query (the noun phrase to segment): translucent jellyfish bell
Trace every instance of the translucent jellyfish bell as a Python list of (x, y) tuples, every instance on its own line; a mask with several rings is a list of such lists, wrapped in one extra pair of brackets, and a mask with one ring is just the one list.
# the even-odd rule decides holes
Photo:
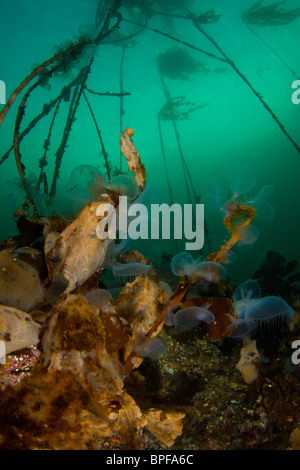
[(271, 203), (268, 201), (262, 201), (257, 205), (253, 207), (255, 208), (257, 215), (257, 219), (261, 220), (262, 221), (269, 221), (273, 219), (275, 215), (275, 210)]
[(27, 183), (30, 185), (35, 185), (37, 181), (37, 176), (36, 174), (32, 172), (31, 174), (30, 172), (29, 178), (28, 176)]
[(145, 344), (140, 353), (141, 358), (142, 357), (147, 357), (153, 360), (158, 360), (160, 356), (166, 354), (166, 349), (162, 341), (157, 338), (150, 338)]
[(100, 174), (100, 173), (97, 167), (90, 165), (79, 165), (72, 171), (71, 175), (71, 179), (73, 183), (78, 184), (82, 184), (83, 181), (84, 185), (88, 179), (89, 180), (93, 174)]
[(136, 276), (141, 275), (146, 273), (151, 269), (151, 265), (146, 265), (142, 263), (129, 263), (125, 264), (117, 263), (113, 265), (113, 273), (114, 277), (120, 281), (127, 282), (132, 282), (135, 278)]
[(173, 291), (169, 284), (164, 281), (159, 281), (159, 284), (161, 288), (168, 296), (169, 297), (171, 297), (173, 293)]
[(259, 284), (254, 280), (247, 280), (239, 285), (235, 290), (233, 297), (233, 306), (239, 318), (233, 322), (233, 324), (229, 326), (238, 325), (232, 332), (230, 336), (236, 338), (240, 338), (246, 336), (250, 334), (253, 328), (253, 323), (248, 321), (245, 317), (247, 308), (252, 302), (261, 297), (261, 290)]
[(236, 196), (240, 194), (246, 193), (253, 189), (256, 183), (256, 177), (255, 173), (251, 168), (246, 165), (239, 165), (231, 169), (228, 178), (229, 186), (234, 195)]
[(112, 301), (112, 296), (111, 294), (108, 290), (104, 289), (96, 288), (85, 295), (86, 298), (90, 304), (98, 310), (100, 310), (102, 306), (103, 307), (108, 304)]
[[(252, 328), (246, 320), (242, 319), (237, 321), (237, 326), (232, 332), (230, 335), (230, 337), (237, 338), (241, 338), (247, 336), (251, 333), (252, 329)], [(233, 324), (229, 326), (232, 327), (234, 323)]]
[(273, 296), (270, 296), (259, 299), (253, 299), (247, 306), (245, 312), (245, 319), (248, 323), (253, 325), (258, 324), (265, 323), (273, 325), (279, 320), (283, 320), (289, 323), (293, 317), (294, 313), (293, 309), (280, 297)]
[(202, 201), (205, 205), (205, 207), (211, 210), (215, 211), (220, 209), (221, 207), (220, 194), (220, 190), (218, 182), (214, 179), (209, 179), (205, 184), (204, 191), (204, 195), (202, 199)]
[(131, 177), (127, 175), (117, 175), (109, 181), (109, 182), (105, 184), (105, 188), (109, 190), (113, 191), (121, 195), (127, 196), (130, 202), (131, 201), (133, 200), (138, 196), (139, 192), (139, 188), (135, 180)]
[(89, 202), (89, 198), (84, 198), (72, 193), (66, 192), (62, 192), (64, 193), (58, 192), (52, 200), (51, 204), (55, 214), (59, 214), (63, 219), (68, 220), (72, 220), (74, 217), (82, 208), (85, 205)]
[(192, 307), (187, 307), (180, 310), (175, 314), (174, 319), (174, 324), (176, 327), (191, 328), (196, 326), (203, 322), (210, 324), (215, 320), (215, 315), (206, 308), (195, 306), (190, 306)]
[(174, 256), (171, 262), (171, 269), (174, 275), (179, 276), (184, 276), (182, 275), (190, 276), (194, 271), (195, 260), (191, 254), (187, 252), (181, 252)]
[(134, 342), (134, 346), (133, 350), (134, 350), (136, 354), (142, 357), (147, 357), (153, 360), (158, 360), (160, 356), (166, 353), (166, 349), (163, 343), (160, 339), (156, 338), (152, 338), (148, 339), (146, 337), (143, 333), (138, 333), (135, 338)]
[(243, 228), (240, 232), (239, 241), (238, 240), (238, 245), (251, 245), (255, 243), (259, 237), (259, 230), (255, 225), (251, 224)]
[(251, 279), (241, 283), (235, 290), (233, 299), (236, 301), (247, 299), (257, 299), (261, 297), (261, 290), (259, 284), (254, 280)]
[(82, 198), (86, 198), (91, 199), (91, 195), (94, 198), (98, 197), (103, 191), (104, 178), (101, 173), (99, 169), (91, 165), (79, 165), (72, 171), (69, 184), (70, 188), (71, 189), (67, 189), (67, 193), (75, 194)]
[(259, 203), (268, 199), (274, 191), (274, 186), (272, 185), (265, 185), (260, 191), (258, 195), (254, 198), (253, 203), (254, 204), (259, 204)]
[(193, 280), (199, 284), (206, 285), (212, 282), (219, 282), (224, 278), (226, 271), (223, 265), (217, 262), (211, 261), (204, 261), (194, 265), (193, 276)]
[(257, 215), (257, 219), (264, 221), (268, 221), (273, 219), (275, 215), (275, 210), (271, 203), (268, 200), (272, 193), (273, 193), (274, 189), (273, 185), (267, 185), (262, 188), (257, 196), (250, 201), (250, 204), (255, 208)]

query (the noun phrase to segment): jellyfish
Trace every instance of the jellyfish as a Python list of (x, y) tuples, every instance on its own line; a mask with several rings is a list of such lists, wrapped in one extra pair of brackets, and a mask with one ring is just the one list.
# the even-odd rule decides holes
[(129, 202), (133, 201), (139, 194), (139, 188), (136, 182), (131, 176), (125, 175), (120, 174), (111, 179), (109, 182), (105, 183), (104, 187), (109, 190), (113, 191), (121, 195), (128, 197)]
[(229, 186), (235, 198), (241, 194), (247, 193), (253, 189), (256, 183), (256, 177), (255, 173), (251, 168), (246, 165), (238, 165), (231, 170), (229, 174), (228, 179)]
[(251, 245), (255, 243), (259, 237), (259, 230), (255, 225), (251, 224), (243, 228), (240, 232), (239, 236), (239, 240), (237, 243), (238, 246), (243, 245)]
[(254, 328), (263, 324), (273, 327), (275, 326), (277, 322), (283, 321), (288, 323), (292, 320), (294, 313), (293, 309), (289, 306), (285, 300), (280, 297), (274, 296), (269, 296), (258, 299), (252, 299), (246, 307), (245, 314), (245, 318), (246, 322)]
[(205, 206), (205, 208), (214, 212), (218, 212), (223, 218), (224, 216), (226, 200), (226, 195), (225, 191), (220, 189), (218, 182), (214, 179), (209, 179), (206, 183), (204, 191), (204, 195), (202, 201)]
[(186, 276), (195, 282), (202, 285), (206, 285), (212, 282), (219, 282), (224, 278), (226, 270), (220, 263), (212, 261), (203, 261), (203, 258), (200, 257), (195, 260), (191, 254), (187, 252), (181, 252), (174, 256), (171, 262), (171, 269), (173, 273), (177, 276)]
[(220, 282), (225, 276), (226, 271), (223, 265), (217, 262), (211, 261), (205, 261), (198, 263), (197, 259), (194, 266), (194, 270), (192, 278), (194, 282), (201, 285), (205, 285), (209, 284), (213, 282)]
[(140, 348), (140, 353), (138, 354), (142, 357), (147, 357), (153, 360), (158, 360), (160, 356), (166, 354), (166, 350), (165, 346), (161, 340), (157, 338), (152, 338), (148, 340), (147, 340), (142, 348)]
[(135, 337), (133, 341), (133, 349), (135, 353), (139, 356), (143, 357), (147, 357), (153, 360), (158, 360), (160, 356), (166, 353), (166, 349), (163, 343), (160, 339), (156, 338), (147, 338), (142, 332), (138, 332)]
[(236, 301), (248, 299), (260, 298), (261, 296), (261, 290), (259, 285), (257, 281), (251, 279), (242, 283), (236, 288), (234, 293), (233, 300)]
[(241, 337), (249, 335), (252, 332), (258, 327), (262, 328), (264, 326), (272, 327), (281, 322), (291, 323), (294, 313), (293, 309), (289, 306), (285, 300), (278, 296), (271, 296), (261, 297), (261, 291), (258, 283), (254, 280), (248, 280), (237, 287), (233, 297), (233, 305), (238, 315), (238, 320), (235, 320), (230, 326), (237, 325), (237, 328), (232, 332), (231, 337)]
[(93, 307), (98, 311), (102, 308), (109, 304), (112, 300), (112, 296), (110, 292), (108, 290), (104, 289), (97, 288), (85, 294), (85, 297), (91, 305)]
[(186, 252), (181, 252), (174, 256), (171, 262), (171, 271), (177, 276), (181, 276), (185, 275), (189, 277), (193, 274), (194, 270), (195, 261), (193, 257), (190, 253)]
[(55, 213), (59, 215), (66, 220), (72, 220), (79, 211), (90, 202), (98, 197), (102, 193), (104, 192), (104, 178), (98, 169), (91, 165), (80, 165), (73, 170), (69, 179), (63, 189), (63, 191), (58, 190), (55, 197), (51, 198), (51, 206)]
[(111, 243), (107, 250), (105, 259), (102, 266), (106, 269), (111, 269), (114, 277), (122, 283), (131, 282), (136, 278), (136, 276), (145, 274), (151, 269), (151, 265), (145, 265), (147, 264), (137, 262), (123, 263), (118, 262), (116, 256), (116, 249), (115, 243)]
[(259, 285), (257, 281), (250, 279), (240, 284), (235, 290), (233, 297), (233, 306), (238, 314), (238, 319), (233, 322), (230, 326), (237, 325), (231, 334), (231, 337), (239, 338), (242, 337), (247, 336), (251, 333), (252, 329), (252, 325), (245, 319), (245, 315), (246, 309), (250, 302), (254, 299), (259, 299), (261, 296), (261, 290)]
[(187, 307), (182, 309), (178, 311), (174, 314), (174, 326), (179, 327), (186, 328), (190, 328), (194, 327), (198, 325), (202, 322), (209, 324), (213, 323), (215, 321), (215, 317), (213, 313), (208, 310), (210, 304), (206, 304), (202, 307), (194, 306)]
[(265, 185), (260, 191), (258, 195), (249, 201), (249, 204), (255, 208), (257, 215), (257, 219), (264, 221), (268, 221), (273, 219), (275, 215), (275, 210), (271, 203), (268, 200), (275, 188), (271, 185)]
[(105, 178), (102, 174), (97, 167), (90, 165), (79, 165), (72, 171), (71, 175), (70, 180), (67, 187), (70, 186), (67, 191), (68, 192), (79, 196), (84, 199), (96, 199), (100, 194), (104, 192), (104, 180)]
[(129, 263), (123, 264), (119, 263), (115, 263), (112, 270), (115, 278), (122, 282), (132, 282), (136, 277), (136, 276), (145, 274), (152, 268), (150, 267), (152, 266), (141, 263)]

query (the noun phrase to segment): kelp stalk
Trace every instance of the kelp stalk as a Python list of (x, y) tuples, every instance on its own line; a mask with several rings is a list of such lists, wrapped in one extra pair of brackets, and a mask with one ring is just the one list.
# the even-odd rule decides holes
[[(124, 105), (123, 92), (124, 91), (123, 86), (123, 81), (124, 65), (126, 49), (126, 45), (123, 45), (122, 50), (120, 64), (119, 82), (120, 86), (120, 100), (119, 111), (120, 129), (120, 133), (122, 132), (123, 126)], [(120, 171), (122, 171), (122, 153), (120, 149)]]
[(108, 179), (110, 179), (110, 171), (108, 159), (108, 154), (106, 151), (101, 133), (100, 129), (97, 122), (96, 118), (90, 103), (84, 91), (83, 94), (83, 95), (85, 99), (92, 117), (94, 123), (96, 128), (97, 134), (98, 135), (102, 151), (105, 163), (106, 170)]
[(251, 90), (274, 120), (280, 128), (284, 134), (292, 144), (298, 153), (300, 154), (300, 148), (298, 144), (294, 141), (276, 115), (265, 101), (261, 95), (257, 92), (249, 81), (246, 77), (238, 68), (235, 64), (226, 54), (215, 40), (208, 34), (197, 20), (197, 17), (192, 13), (188, 10), (188, 17), (193, 23), (196, 28), (200, 32), (206, 37), (208, 41), (212, 43), (217, 50), (221, 53), (225, 60), (239, 76), (244, 82)]
[(8, 111), (18, 96), (29, 83), (38, 75), (45, 69), (50, 65), (58, 61), (59, 60), (71, 55), (77, 56), (83, 49), (87, 45), (91, 44), (93, 40), (87, 40), (77, 44), (73, 45), (64, 51), (60, 53), (55, 55), (49, 59), (44, 62), (33, 70), (21, 83), (15, 90), (12, 94), (8, 100), (6, 104), (0, 113), (0, 125), (1, 125)]
[(69, 111), (63, 134), (62, 140), (60, 145), (56, 153), (56, 157), (54, 173), (50, 193), (50, 197), (54, 197), (56, 192), (56, 186), (63, 155), (65, 150), (71, 129), (75, 116), (80, 99), (84, 89), (85, 85), (93, 60), (92, 57), (88, 66), (82, 69), (81, 70), (79, 75), (81, 78), (78, 83), (74, 90), (72, 99), (70, 104)]

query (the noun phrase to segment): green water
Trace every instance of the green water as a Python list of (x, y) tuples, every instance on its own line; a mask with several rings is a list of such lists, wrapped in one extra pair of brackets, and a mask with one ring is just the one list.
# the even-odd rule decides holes
[[(169, 203), (167, 180), (158, 127), (158, 113), (166, 101), (156, 57), (175, 47), (182, 49), (198, 64), (198, 70), (186, 73), (184, 79), (173, 74), (164, 76), (164, 83), (171, 98), (181, 97), (197, 109), (190, 113), (189, 118), (176, 121), (183, 156), (186, 163), (184, 167), (172, 121), (161, 121), (161, 126), (168, 174), (174, 202), (189, 203), (188, 192), (204, 199), (209, 189), (209, 181), (214, 177), (222, 189), (228, 191), (227, 175), (235, 165), (248, 165), (256, 173), (256, 185), (248, 196), (256, 196), (264, 185), (273, 185), (274, 190), (269, 200), (276, 212), (271, 220), (254, 222), (259, 232), (259, 239), (253, 244), (235, 248), (236, 259), (228, 268), (232, 275), (245, 281), (252, 274), (268, 250), (280, 251), (285, 258), (300, 260), (299, 243), (299, 153), (274, 119), (275, 115), (293, 141), (300, 146), (300, 106), (292, 103), (292, 83), (300, 73), (300, 18), (285, 25), (247, 25), (242, 19), (242, 13), (251, 7), (252, 1), (191, 0), (178, 2), (164, 1), (154, 3), (156, 13), (148, 17), (147, 28), (131, 25), (127, 20), (145, 24), (147, 2), (125, 1), (119, 10), (123, 17), (118, 31), (111, 34), (94, 49), (88, 49), (81, 61), (74, 62), (68, 75), (57, 74), (50, 78), (45, 87), (39, 87), (30, 94), (21, 127), (21, 133), (31, 120), (72, 81), (93, 54), (94, 58), (86, 84), (89, 91), (119, 93), (121, 84), (129, 95), (123, 98), (122, 131), (127, 126), (135, 130), (134, 143), (146, 167), (147, 185), (158, 184), (164, 188)], [(14, 0), (1, 3), (0, 78), (6, 83), (6, 100), (36, 65), (54, 55), (56, 45), (63, 50), (65, 41), (76, 41), (83, 32), (92, 33), (98, 4), (97, 0), (51, 0)], [(78, 165), (93, 165), (106, 172), (96, 127), (83, 95), (80, 100), (64, 154), (57, 183), (57, 193), (66, 195), (71, 173)], [(85, 91), (97, 121), (112, 168), (120, 168), (120, 97), (98, 96)], [(12, 150), (0, 169), (1, 224), (0, 240), (18, 234), (12, 213), (25, 200)], [(54, 109), (29, 131), (20, 146), (26, 177), (33, 173), (39, 176), (39, 163), (53, 114)], [(219, 50), (188, 20), (172, 16), (184, 15), (183, 5), (197, 15), (213, 8), (220, 17), (217, 22), (201, 25), (243, 75), (272, 111), (274, 117), (230, 64), (209, 56), (213, 54), (224, 59)], [(55, 154), (61, 143), (70, 102), (62, 101), (52, 133), (45, 169), (50, 186), (53, 177)], [(0, 159), (12, 145), (16, 114), (21, 101), (22, 93), (10, 109), (0, 128)], [(210, 234), (210, 248), (216, 251), (228, 237), (219, 215), (206, 208), (205, 222)], [(162, 241), (146, 248), (145, 255), (158, 262), (164, 254), (174, 254), (174, 246)], [(299, 8), (299, 2), (291, 0), (284, 5), (286, 9)], [(126, 45), (121, 82), (120, 82), (122, 51)], [(114, 42), (121, 33), (124, 37), (133, 36), (130, 40)], [(185, 184), (186, 167), (192, 180)], [(209, 254), (207, 239), (202, 254)], [(123, 156), (122, 169), (126, 171), (126, 162)], [(115, 23), (116, 18), (111, 20), (110, 27)]]

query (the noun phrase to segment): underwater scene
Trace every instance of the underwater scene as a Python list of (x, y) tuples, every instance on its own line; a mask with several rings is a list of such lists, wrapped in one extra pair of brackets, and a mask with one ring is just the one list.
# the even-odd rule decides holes
[(299, 240), (300, 218), (300, 6), (297, 0), (82, 0), (16, 0), (1, 2), (0, 79), (0, 450), (198, 451), (203, 450), (300, 450), (300, 259)]

